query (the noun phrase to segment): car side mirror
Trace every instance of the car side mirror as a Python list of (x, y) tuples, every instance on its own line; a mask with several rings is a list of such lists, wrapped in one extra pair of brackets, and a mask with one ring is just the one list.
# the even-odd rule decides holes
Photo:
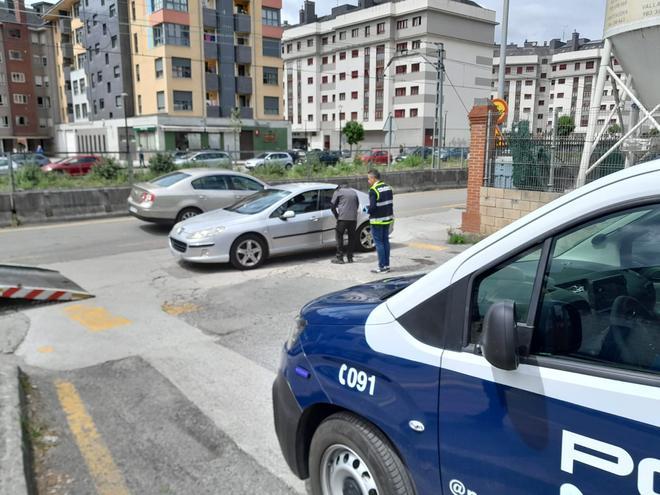
[(503, 370), (514, 370), (518, 368), (519, 363), (518, 340), (518, 335), (515, 314), (515, 303), (512, 301), (504, 301), (493, 304), (486, 314), (484, 321), (483, 334), (481, 347), (484, 356), (491, 365)]
[(295, 217), (296, 216), (295, 212), (291, 210), (287, 210), (287, 211), (283, 213), (280, 217), (280, 219), (285, 220), (287, 220)]

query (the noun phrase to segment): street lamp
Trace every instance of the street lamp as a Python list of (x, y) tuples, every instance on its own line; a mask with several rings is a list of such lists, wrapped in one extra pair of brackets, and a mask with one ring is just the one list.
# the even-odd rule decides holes
[(123, 107), (124, 121), (125, 132), (126, 148), (126, 156), (128, 172), (128, 179), (130, 184), (134, 183), (133, 182), (133, 164), (130, 159), (130, 150), (129, 133), (127, 123), (127, 114), (126, 99), (129, 95), (125, 92), (121, 93)]
[(342, 105), (339, 105), (339, 152), (341, 157), (342, 145), (342, 112), (343, 108)]

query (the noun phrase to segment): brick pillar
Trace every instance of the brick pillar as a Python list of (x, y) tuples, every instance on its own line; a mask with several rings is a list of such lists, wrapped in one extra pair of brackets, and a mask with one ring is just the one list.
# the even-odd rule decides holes
[(468, 177), (467, 200), (466, 210), (462, 216), (462, 230), (465, 232), (480, 233), (480, 200), (481, 188), (484, 182), (484, 171), (485, 167), (488, 118), (488, 113), (495, 109), (490, 105), (483, 105), (481, 106), (475, 106), (469, 114), (471, 136), (470, 145), (470, 157), (468, 161)]

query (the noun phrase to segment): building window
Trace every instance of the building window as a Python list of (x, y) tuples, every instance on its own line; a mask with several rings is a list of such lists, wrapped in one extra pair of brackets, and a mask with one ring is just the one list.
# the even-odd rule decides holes
[(418, 117), (418, 109), (416, 108), (411, 108), (409, 111), (409, 117), (413, 118), (414, 117)]
[(172, 57), (171, 61), (172, 65), (172, 78), (192, 78), (191, 60), (187, 58)]
[(164, 9), (177, 11), (184, 12), (188, 12), (188, 0), (152, 0), (152, 12), (158, 11)]
[(173, 109), (176, 111), (193, 111), (193, 101), (192, 92), (188, 91), (173, 91)]
[(155, 75), (156, 79), (159, 79), (163, 77), (164, 70), (163, 67), (163, 59), (161, 58), (156, 58), (154, 61), (155, 71)]
[(138, 106), (138, 114), (141, 114), (142, 112), (142, 96), (140, 95), (137, 96)]
[(140, 65), (138, 64), (135, 65), (135, 69), (136, 81), (139, 82), (140, 80)]
[(308, 85), (312, 85), (313, 83), (313, 77), (308, 77), (307, 81)]
[(11, 81), (15, 83), (24, 83), (25, 81), (25, 74), (21, 72), (12, 72), (11, 75)]
[(328, 120), (328, 115), (326, 114), (322, 114), (322, 120), (323, 122), (327, 122)]
[(115, 107), (117, 108), (121, 108), (122, 106), (122, 99), (121, 95), (117, 95), (116, 97), (115, 95)]
[(365, 26), (364, 29), (364, 35), (365, 37), (369, 37), (370, 35), (370, 26)]
[(415, 63), (411, 64), (411, 72), (419, 72), (420, 70), (420, 63)]
[(407, 73), (407, 66), (405, 65), (398, 65), (395, 70), (396, 74), (403, 74)]
[(534, 72), (535, 68), (534, 66), (526, 66), (525, 71), (528, 72)]
[(354, 91), (352, 92), (351, 93), (351, 99), (353, 100), (357, 100), (358, 98), (358, 91)]
[(279, 98), (275, 97), (265, 96), (264, 99), (264, 113), (267, 115), (279, 115)]
[(118, 36), (114, 35), (112, 36), (111, 37), (111, 48), (116, 48), (117, 44), (117, 37)]
[(544, 106), (545, 102), (544, 100), (539, 100), (538, 105), (539, 106)]
[(327, 56), (323, 56), (322, 59), (322, 65), (327, 65), (328, 63), (328, 58)]
[(351, 37), (354, 38), (358, 37), (359, 35), (359, 29), (357, 28), (353, 28), (351, 32)]
[(565, 84), (565, 79), (563, 78), (559, 78), (561, 79), (558, 79), (557, 83), (560, 84)]
[(522, 74), (523, 72), (523, 67), (517, 67), (516, 70), (516, 74)]
[(339, 101), (345, 101), (346, 99), (346, 94), (344, 93), (340, 93), (339, 96)]
[(559, 66), (559, 70), (562, 71), (562, 70), (566, 70), (567, 66), (567, 64), (560, 64)]
[(22, 55), (20, 51), (13, 50), (9, 50), (9, 59), (12, 60), (18, 61), (22, 60)]
[(564, 97), (564, 93), (558, 93), (557, 96), (557, 98), (562, 98)]
[(595, 65), (595, 62), (593, 61), (587, 61), (585, 67), (587, 69), (594, 69)]
[(120, 75), (120, 67), (117, 65), (113, 67), (113, 74), (115, 78), (118, 78)]
[(111, 93), (112, 92), (111, 89), (111, 82), (107, 82), (106, 85), (106, 87), (107, 93)]
[(541, 79), (546, 79), (547, 77), (547, 73), (541, 73), (540, 76)]
[(134, 52), (137, 53), (138, 53), (139, 49), (138, 42), (138, 34), (136, 33), (133, 34), (133, 38)]
[(280, 26), (280, 10), (266, 7), (262, 7), (262, 24), (270, 26)]
[(356, 71), (352, 71), (351, 74), (351, 78), (353, 79), (357, 79), (359, 76), (357, 69)]
[(153, 27), (153, 38), (154, 46), (166, 45), (185, 46), (190, 46), (190, 30), (189, 26), (179, 24), (167, 23), (163, 23)]
[(507, 75), (511, 73), (511, 68), (509, 67), (505, 67), (505, 74), (507, 74)]
[(346, 58), (346, 52), (340, 52), (339, 57), (340, 60), (345, 60)]
[(301, 50), (301, 46), (302, 46), (300, 41), (299, 40), (296, 44), (296, 50), (299, 51)]
[(21, 34), (20, 29), (9, 29), (8, 32), (10, 38), (19, 39), (21, 38)]
[(412, 86), (410, 89), (410, 95), (414, 96), (419, 94), (419, 86)]
[(310, 38), (310, 39), (307, 40), (307, 47), (313, 47), (314, 43), (314, 40)]
[(532, 95), (528, 94), (525, 94), (524, 97), (525, 100), (530, 100), (532, 99)]
[(104, 109), (104, 100), (105, 99), (101, 98), (99, 100), (99, 108), (100, 110)]
[(263, 84), (268, 85), (278, 85), (278, 68), (274, 67), (263, 67)]
[(73, 80), (75, 81), (72, 81), (73, 94), (76, 95), (79, 93), (79, 85), (77, 80)]
[(313, 98), (314, 100), (313, 96), (308, 96), (307, 101), (309, 103), (313, 103)]
[(28, 122), (26, 117), (22, 116), (16, 116), (15, 121), (17, 126), (23, 127), (28, 125)]
[(540, 94), (541, 93), (544, 93), (546, 91), (546, 87), (545, 86), (541, 86), (539, 89)]
[(321, 83), (324, 84), (328, 84), (328, 76), (322, 76), (322, 80)]
[(339, 79), (343, 81), (344, 80), (346, 79), (346, 74), (347, 73), (343, 72), (339, 74)]
[(351, 51), (352, 58), (358, 58), (359, 56), (359, 50), (355, 49)]
[(421, 41), (419, 40), (416, 40), (412, 41), (412, 48), (413, 50), (420, 49), (421, 47)]
[(314, 59), (312, 58), (308, 58), (307, 60), (307, 64), (308, 66), (312, 66), (314, 61)]
[(394, 117), (397, 118), (405, 118), (405, 109), (396, 109), (394, 112)]
[(418, 17), (413, 17), (412, 21), (412, 25), (415, 26), (421, 26), (422, 17), (420, 16), (416, 16)]
[(164, 91), (160, 91), (156, 93), (157, 99), (157, 110), (160, 111), (164, 111), (165, 109), (165, 95)]
[(116, 7), (113, 3), (113, 5), (110, 5), (108, 9), (108, 17), (112, 18), (113, 17), (115, 16), (116, 12)]
[(397, 43), (396, 46), (396, 52), (399, 53), (404, 52), (408, 50), (408, 46), (407, 42), (403, 42), (401, 43)]
[(395, 88), (395, 96), (400, 97), (406, 96), (406, 89), (405, 87)]
[(383, 22), (377, 24), (377, 34), (384, 34), (385, 32), (385, 23)]
[(581, 65), (578, 61), (574, 66), (574, 70), (580, 70), (580, 67)]
[(555, 64), (553, 65), (552, 66), (552, 70), (554, 73), (557, 69), (557, 65)]
[(27, 104), (28, 102), (28, 96), (23, 94), (15, 94), (17, 93), (13, 94), (13, 102), (16, 104)]
[(262, 40), (262, 52), (263, 56), (280, 57), (280, 40), (273, 38), (268, 38), (264, 37)]
[(397, 21), (396, 28), (397, 30), (406, 29), (408, 25), (408, 20), (406, 19), (401, 20)]

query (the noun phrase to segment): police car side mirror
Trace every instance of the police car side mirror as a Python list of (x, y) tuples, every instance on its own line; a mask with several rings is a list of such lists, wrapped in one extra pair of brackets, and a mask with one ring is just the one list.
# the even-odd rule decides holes
[(283, 213), (280, 217), (280, 219), (285, 220), (296, 217), (295, 216), (295, 212), (291, 210), (287, 210), (287, 211)]
[(500, 369), (507, 370), (514, 370), (518, 368), (519, 362), (517, 328), (515, 316), (515, 303), (512, 301), (504, 301), (493, 304), (488, 311), (485, 317), (484, 322), (482, 342), (482, 351), (484, 356), (490, 364)]

